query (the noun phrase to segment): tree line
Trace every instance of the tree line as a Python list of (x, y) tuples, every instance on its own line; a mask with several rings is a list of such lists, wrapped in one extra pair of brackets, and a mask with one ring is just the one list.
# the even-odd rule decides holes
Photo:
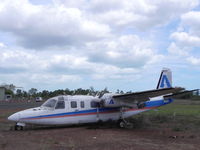
[[(67, 88), (65, 89), (60, 89), (52, 91), (47, 90), (39, 91), (35, 88), (32, 88), (27, 91), (19, 89), (18, 89), (14, 92), (10, 90), (6, 90), (6, 94), (12, 95), (13, 99), (34, 99), (37, 97), (42, 97), (43, 99), (47, 99), (55, 96), (62, 95), (88, 95), (97, 96), (95, 95), (101, 96), (106, 93), (107, 93), (111, 92), (106, 88), (105, 88), (102, 90), (96, 90), (92, 87), (91, 87), (88, 89), (79, 88), (77, 89), (71, 90)], [(199, 90), (189, 93), (181, 95), (176, 96), (175, 98), (180, 99), (196, 99), (200, 100), (200, 96)], [(121, 90), (118, 89), (115, 93), (123, 94), (127, 93), (131, 93), (132, 91), (125, 92)]]
[[(105, 93), (109, 93), (110, 91), (106, 88), (105, 88), (102, 90), (96, 90), (92, 87), (91, 87), (88, 89), (79, 88), (77, 89), (71, 90), (67, 88), (65, 89), (60, 89), (52, 91), (47, 90), (39, 91), (35, 88), (32, 88), (27, 91), (19, 89), (16, 90), (16, 92), (9, 91), (9, 94), (11, 94), (14, 100), (15, 99), (21, 99), (19, 98), (28, 99), (35, 99), (37, 97), (42, 97), (43, 99), (47, 99), (55, 96), (62, 95), (90, 95), (94, 96), (96, 95), (100, 96), (104, 94)], [(125, 93), (121, 90), (117, 90), (116, 93), (120, 93), (122, 94)]]

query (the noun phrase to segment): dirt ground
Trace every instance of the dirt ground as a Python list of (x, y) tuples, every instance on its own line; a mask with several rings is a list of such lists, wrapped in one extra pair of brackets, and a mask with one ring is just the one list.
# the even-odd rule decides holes
[(191, 131), (174, 131), (170, 128), (168, 128), (169, 124), (163, 124), (163, 127), (156, 128), (148, 127), (129, 129), (120, 129), (116, 126), (111, 126), (103, 125), (99, 126), (89, 125), (74, 126), (64, 127), (30, 127), (23, 131), (15, 131), (10, 129), (14, 124), (11, 122), (7, 121), (7, 117), (14, 112), (24, 109), (37, 106), (42, 103), (30, 102), (0, 102), (0, 150), (13, 150), (17, 149), (22, 150), (64, 150), (106, 150), (132, 150), (130, 149), (139, 150), (200, 150), (200, 133)]

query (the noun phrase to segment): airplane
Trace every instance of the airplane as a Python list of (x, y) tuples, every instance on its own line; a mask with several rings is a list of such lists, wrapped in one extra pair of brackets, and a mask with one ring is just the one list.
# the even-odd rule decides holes
[(27, 109), (22, 111), (17, 112), (8, 117), (8, 120), (12, 121), (16, 123), (14, 127), (15, 130), (23, 130), (26, 125), (68, 125), (89, 123), (104, 122), (110, 120), (117, 121), (119, 126), (123, 128), (131, 124), (125, 119), (131, 116), (163, 106), (169, 104), (173, 101), (173, 95), (183, 92), (184, 89), (180, 87), (172, 87), (172, 73), (170, 69), (164, 68), (161, 72), (158, 84), (156, 89), (138, 92), (123, 94), (106, 93), (101, 96), (75, 95), (63, 95), (50, 98), (39, 107)]

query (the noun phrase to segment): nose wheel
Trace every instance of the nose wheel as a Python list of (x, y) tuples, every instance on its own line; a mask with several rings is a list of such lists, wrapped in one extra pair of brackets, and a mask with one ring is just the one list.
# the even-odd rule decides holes
[(14, 126), (14, 130), (21, 131), (19, 130), (24, 130), (25, 124), (23, 123), (18, 123)]
[(17, 131), (23, 130), (24, 127), (19, 125), (15, 125), (14, 129)]

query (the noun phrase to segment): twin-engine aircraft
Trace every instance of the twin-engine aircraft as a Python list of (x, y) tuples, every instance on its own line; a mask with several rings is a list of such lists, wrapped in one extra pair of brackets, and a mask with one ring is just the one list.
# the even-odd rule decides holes
[(63, 125), (80, 124), (87, 123), (104, 122), (109, 120), (118, 121), (120, 127), (126, 127), (129, 123), (124, 119), (137, 114), (163, 106), (172, 102), (172, 98), (176, 93), (180, 93), (184, 89), (179, 87), (172, 87), (172, 74), (170, 69), (163, 69), (161, 73), (157, 87), (157, 89), (145, 91), (126, 94), (119, 94), (107, 93), (100, 97), (96, 96), (75, 95), (73, 96), (67, 95), (57, 96), (49, 99), (43, 104), (40, 107), (32, 108), (14, 113), (14, 114), (8, 117), (8, 120), (16, 122), (15, 130), (23, 130), (26, 124), (43, 125)]

